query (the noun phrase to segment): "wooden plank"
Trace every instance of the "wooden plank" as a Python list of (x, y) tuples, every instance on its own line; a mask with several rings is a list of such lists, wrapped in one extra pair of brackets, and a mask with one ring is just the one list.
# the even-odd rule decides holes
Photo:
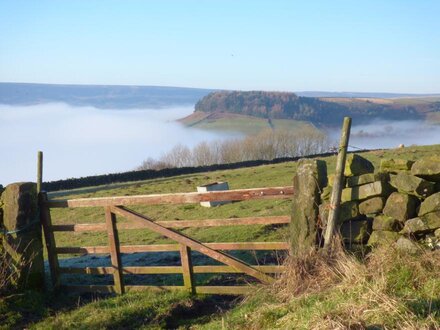
[[(234, 242), (232, 243), (201, 243), (204, 245), (213, 249), (226, 251), (235, 250), (288, 250), (290, 245), (286, 242)], [(138, 245), (120, 246), (120, 252), (123, 253), (146, 252), (163, 252), (180, 251), (180, 248), (178, 244), (157, 244), (153, 245)], [(110, 250), (107, 246), (94, 246), (92, 247), (58, 247), (55, 251), (59, 254), (108, 254)]]
[[(133, 274), (139, 275), (144, 274), (182, 274), (183, 272), (182, 266), (133, 266), (131, 267), (122, 267), (123, 274)], [(112, 267), (60, 267), (58, 271), (62, 274), (77, 274), (100, 275), (112, 275), (116, 270)], [(232, 267), (223, 265), (211, 265), (209, 266), (193, 266), (193, 274), (212, 273), (243, 273), (237, 270)], [(285, 270), (285, 266), (269, 265), (263, 266), (252, 266), (255, 268), (265, 273), (281, 273)]]
[[(197, 294), (215, 294), (238, 295), (246, 294), (250, 292), (255, 289), (251, 286), (197, 286), (195, 290)], [(83, 293), (115, 293), (116, 291), (115, 287), (111, 285), (64, 285), (61, 287), (64, 291), (68, 292)], [(159, 292), (176, 290), (178, 291), (187, 289), (183, 286), (150, 286), (130, 285), (125, 286), (126, 292), (137, 291), (146, 291), (150, 290)]]
[[(242, 218), (220, 219), (191, 220), (163, 221), (154, 221), (158, 224), (167, 228), (176, 228), (207, 227), (226, 226), (249, 225), (258, 225), (285, 224), (290, 223), (291, 216), (271, 216), (269, 217), (248, 217)], [(106, 227), (104, 223), (97, 223), (95, 224), (73, 224), (53, 225), (53, 231), (62, 232), (82, 232), (105, 231)], [(118, 223), (117, 226), (118, 230), (139, 229), (146, 228), (145, 224), (135, 223)]]
[(255, 287), (251, 286), (197, 286), (195, 290), (197, 294), (211, 294), (232, 295), (242, 295), (250, 293), (253, 291), (255, 291)]
[(236, 269), (240, 270), (249, 275), (258, 279), (264, 283), (272, 283), (274, 279), (270, 276), (263, 273), (244, 262), (238, 259), (219, 251), (217, 251), (191, 238), (172, 230), (159, 225), (142, 215), (130, 210), (128, 210), (122, 207), (111, 207), (112, 212), (136, 222), (144, 222), (148, 224), (148, 228), (153, 231), (165, 236), (181, 244), (183, 244), (194, 250), (206, 255), (220, 262), (233, 267)]
[(111, 210), (109, 206), (105, 210), (105, 214), (107, 229), (111, 259), (112, 266), (115, 270), (113, 274), (114, 281), (116, 292), (120, 294), (124, 294), (124, 287), (123, 278), (121, 257), (119, 247), (119, 241), (118, 234), (116, 226), (116, 216)]
[(131, 196), (107, 197), (64, 200), (51, 200), (47, 202), (48, 207), (53, 208), (78, 207), (95, 207), (100, 206), (104, 207), (111, 206), (144, 205), (165, 204), (178, 204), (195, 203), (213, 201), (240, 201), (254, 199), (285, 199), (293, 195), (293, 189), (290, 185), (286, 187), (254, 188), (250, 189), (243, 189), (224, 191), (218, 191), (202, 193), (196, 192), (186, 193), (158, 194)]
[(154, 221), (158, 224), (167, 228), (183, 228), (198, 227), (196, 228), (205, 227), (232, 226), (243, 225), (259, 225), (282, 224), (286, 224), (290, 223), (290, 216), (273, 216), (271, 217), (251, 217), (243, 218), (221, 219), (195, 220), (189, 220), (167, 221)]
[(47, 192), (40, 192), (39, 196), (40, 218), (40, 222), (41, 222), (45, 239), (46, 248), (48, 253), (48, 260), (51, 277), (52, 286), (54, 290), (58, 289), (60, 284), (59, 269), (59, 265), (57, 253), (56, 243), (54, 235), (52, 228), (52, 224), (50, 210), (46, 205), (47, 199)]
[(194, 282), (193, 269), (191, 255), (191, 249), (188, 247), (182, 244), (180, 244), (180, 251), (181, 261), (183, 273), (183, 279), (184, 285), (189, 292), (191, 293), (195, 293), (194, 288)]
[[(249, 293), (255, 289), (251, 286), (195, 286), (195, 293), (200, 294), (217, 294), (236, 295), (240, 295)], [(133, 286), (126, 286), (127, 291), (142, 291), (149, 290), (160, 291), (179, 290), (183, 290), (187, 289), (183, 286), (137, 286), (131, 285)]]
[[(123, 274), (182, 274), (182, 266), (138, 266), (136, 267), (122, 267)], [(61, 267), (60, 270), (61, 273), (70, 274), (83, 274), (98, 275), (113, 274), (115, 270), (113, 267), (82, 267), (84, 268), (76, 267)]]
[(186, 290), (186, 287), (184, 286), (151, 286), (133, 285), (129, 285), (131, 286), (126, 286), (127, 290), (127, 292), (136, 291), (142, 291), (149, 290), (161, 292), (164, 291), (181, 291)]
[[(193, 271), (195, 274), (204, 273), (244, 273), (229, 266), (219, 266), (215, 265), (217, 266), (193, 266)], [(252, 266), (262, 272), (267, 273), (281, 273), (285, 270), (285, 266), (267, 265), (269, 266)]]
[(233, 243), (204, 243), (204, 245), (216, 250), (223, 250), (227, 251), (234, 250), (288, 250), (290, 245), (286, 242), (235, 242)]

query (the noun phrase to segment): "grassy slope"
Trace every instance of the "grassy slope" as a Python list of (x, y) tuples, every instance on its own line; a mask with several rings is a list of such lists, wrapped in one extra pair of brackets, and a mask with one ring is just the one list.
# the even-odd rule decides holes
[[(66, 198), (136, 195), (156, 193), (189, 192), (196, 190), (196, 186), (215, 181), (228, 181), (231, 189), (290, 185), (296, 168), (296, 162), (284, 163), (232, 170), (217, 171), (213, 172), (137, 182), (130, 185), (125, 184), (121, 185), (107, 186), (103, 190), (98, 187), (94, 190), (88, 189), (83, 194), (81, 189), (60, 198)], [(209, 219), (254, 216), (279, 215), (289, 214), (290, 202), (281, 200), (269, 201), (249, 201), (224, 205), (220, 207), (204, 208), (198, 205), (165, 205), (142, 207), (135, 208), (156, 220), (174, 220)], [(268, 232), (264, 231), (262, 226), (257, 226), (252, 230), (248, 226), (244, 227), (199, 229), (195, 228), (184, 230), (189, 234), (198, 239), (205, 241), (220, 240), (225, 241), (244, 240), (270, 240), (282, 237), (282, 230)], [(103, 208), (79, 208), (77, 209), (53, 209), (52, 214), (54, 224), (69, 223), (83, 223), (104, 222)], [(422, 157), (440, 152), (440, 145), (416, 147), (369, 152), (363, 155), (378, 167), (381, 158), (404, 158), (416, 160)], [(71, 233), (57, 233), (57, 241), (59, 246), (70, 246), (107, 244), (106, 236), (101, 233), (79, 233), (75, 235)], [(166, 240), (143, 230), (121, 231), (121, 242), (125, 244), (158, 243), (166, 243)], [(327, 157), (328, 172), (332, 173), (335, 166), (335, 157)]]
[[(409, 97), (391, 98), (386, 99), (380, 98), (320, 98), (325, 101), (334, 102), (342, 104), (350, 104), (353, 106), (362, 107), (366, 102), (371, 103), (391, 105), (395, 107), (397, 111), (403, 107), (409, 106), (416, 107), (417, 111), (425, 115), (426, 122), (437, 125), (440, 124), (440, 115), (438, 103), (440, 102), (440, 97), (436, 96), (429, 97), (415, 97), (407, 98)], [(433, 111), (436, 103), (437, 111)]]
[(100, 296), (85, 296), (79, 297), (63, 295), (51, 296), (35, 292), (28, 292), (22, 295), (17, 295), (0, 299), (0, 329), (21, 329), (29, 327), (33, 329), (162, 329), (173, 329), (193, 324), (202, 324), (210, 321), (209, 315), (216, 312), (216, 308), (229, 308), (235, 301), (231, 299), (221, 300), (217, 298), (208, 296), (192, 297), (184, 292), (167, 292), (159, 293), (145, 291), (141, 293), (132, 292), (121, 296), (110, 297)]
[(285, 119), (276, 119), (272, 120), (272, 127), (267, 120), (268, 119), (229, 113), (209, 114), (198, 112), (196, 112), (191, 115), (180, 120), (184, 124), (190, 127), (206, 130), (224, 132), (228, 132), (241, 133), (247, 135), (256, 134), (265, 129), (271, 129), (269, 128), (288, 130), (295, 130), (305, 126), (310, 126), (310, 124), (305, 122)]
[[(118, 297), (90, 303), (70, 311), (66, 311), (66, 305), (72, 306), (71, 299), (69, 304), (53, 307), (49, 301), (59, 301), (67, 298), (63, 296), (52, 299), (36, 294), (27, 299), (14, 297), (10, 300), (0, 299), (0, 324), (4, 324), (4, 328), (9, 328), (13, 325), (23, 325), (43, 319), (38, 328), (63, 328), (62, 324), (83, 328), (96, 327), (96, 319), (103, 329), (113, 322), (121, 328), (128, 322), (137, 322), (151, 328), (168, 326), (166, 315), (174, 315), (176, 309), (181, 310), (181, 301), (190, 301), (186, 295), (143, 293), (129, 293), (124, 298)], [(326, 317), (334, 310), (338, 313), (337, 305), (348, 302), (355, 306), (359, 305), (364, 286), (335, 287), (333, 291), (320, 292), (282, 303), (269, 292), (263, 291), (227, 314), (224, 319), (203, 315), (192, 320), (187, 320), (187, 324), (200, 324), (207, 322), (206, 328), (221, 328), (223, 322), (227, 322), (228, 327), (235, 328), (243, 327), (247, 322), (258, 328), (269, 328), (268, 324), (290, 324), (278, 319), (290, 319), (291, 324), (307, 327), (308, 322), (316, 318)], [(257, 167), (159, 179), (120, 185), (98, 187), (94, 189), (78, 190), (65, 194), (62, 198), (89, 197), (194, 191), (197, 185), (218, 180), (225, 180), (229, 182), (231, 189), (272, 186), (290, 185), (297, 164), (292, 162)], [(146, 214), (155, 219), (167, 220), (178, 219), (227, 218), (233, 216), (241, 217), (246, 216), (289, 214), (290, 205), (289, 201), (255, 201), (230, 204), (208, 209), (195, 205), (163, 206), (139, 208)], [(286, 239), (286, 229), (260, 226), (202, 229), (187, 229), (185, 232), (202, 241), (270, 241)], [(389, 285), (394, 285), (392, 281), (403, 281), (398, 292), (390, 291), (398, 300), (405, 292), (405, 297), (413, 295), (428, 302), (420, 309), (425, 308), (429, 301), (428, 286), (433, 286), (431, 292), (437, 294), (440, 286), (437, 273), (426, 279), (428, 284), (423, 284), (423, 291), (418, 292), (418, 284), (413, 281), (418, 274), (406, 274), (412, 270), (398, 268), (395, 272), (396, 279), (391, 279)], [(403, 158), (415, 160), (427, 156), (440, 153), (440, 145), (428, 146), (370, 152), (363, 155), (377, 166), (382, 158)], [(53, 216), (54, 223), (75, 223), (104, 222), (102, 209), (83, 209), (54, 210)], [(107, 244), (107, 238), (104, 234), (82, 233), (57, 233), (58, 246), (82, 246)], [(141, 230), (120, 232), (122, 244), (164, 243), (168, 241), (163, 238)], [(333, 173), (335, 157), (327, 157), (328, 171)], [(421, 313), (415, 318), (422, 320), (425, 314)], [(305, 321), (300, 324), (296, 319), (305, 317)], [(203, 298), (209, 305), (210, 298)], [(438, 302), (434, 302), (434, 307), (438, 308)], [(164, 303), (168, 309), (161, 309)], [(158, 316), (152, 319), (150, 313)]]

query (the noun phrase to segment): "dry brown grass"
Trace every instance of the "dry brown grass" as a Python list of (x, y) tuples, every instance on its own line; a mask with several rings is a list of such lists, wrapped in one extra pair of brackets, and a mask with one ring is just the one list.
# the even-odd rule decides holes
[(278, 279), (275, 283), (272, 288), (276, 295), (285, 301), (287, 301), (295, 297), (323, 291), (343, 281), (350, 281), (359, 277), (360, 274), (365, 272), (365, 266), (355, 260), (355, 258), (345, 253), (339, 243), (327, 251), (323, 250), (310, 250), (309, 253), (299, 256), (291, 256), (285, 262), (286, 270)]
[[(359, 260), (336, 247), (335, 247), (328, 252), (314, 250), (301, 257), (292, 257), (286, 261), (287, 270), (270, 289), (270, 295), (277, 298), (277, 302), (264, 304), (254, 313), (248, 323), (251, 329), (271, 328), (278, 329), (291, 328), (330, 329), (440, 329), (438, 304), (435, 300), (440, 296), (440, 251), (422, 253), (416, 256), (402, 254), (390, 247), (376, 250), (363, 260)], [(277, 310), (282, 316), (269, 322)], [(429, 307), (424, 312), (420, 312), (421, 305)]]
[(11, 266), (10, 259), (4, 250), (1, 245), (1, 239), (0, 242), (0, 296), (1, 296), (8, 292), (8, 291), (11, 287), (11, 283), (13, 283), (15, 279), (16, 281), (17, 274)]

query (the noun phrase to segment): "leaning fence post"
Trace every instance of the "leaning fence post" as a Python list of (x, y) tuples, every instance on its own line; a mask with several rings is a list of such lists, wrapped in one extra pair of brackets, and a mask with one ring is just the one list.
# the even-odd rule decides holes
[(351, 125), (351, 117), (345, 117), (344, 119), (336, 164), (334, 183), (331, 196), (330, 203), (330, 209), (327, 224), (327, 226), (324, 237), (324, 248), (330, 247), (334, 236), (335, 232), (336, 223), (338, 219), (340, 206), (341, 196), (343, 187), (342, 185), (347, 151)]

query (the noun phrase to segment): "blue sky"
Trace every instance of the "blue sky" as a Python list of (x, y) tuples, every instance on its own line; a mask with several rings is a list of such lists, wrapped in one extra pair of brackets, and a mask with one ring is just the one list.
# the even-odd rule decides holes
[(301, 91), (305, 90), (432, 93), (440, 92), (440, 1), (373, 0), (357, 1), (226, 1), (198, 1), (172, 0), (153, 1), (115, 0), (39, 1), (0, 0), (0, 82), (19, 82), (182, 86), (227, 89)]

